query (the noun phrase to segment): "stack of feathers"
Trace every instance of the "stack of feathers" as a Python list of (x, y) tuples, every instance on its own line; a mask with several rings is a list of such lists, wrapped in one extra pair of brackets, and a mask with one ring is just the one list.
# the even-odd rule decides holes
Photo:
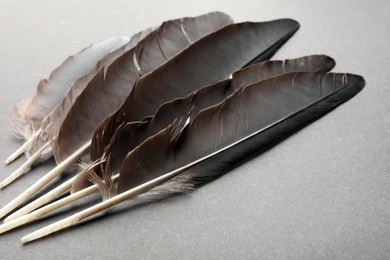
[[(1, 187), (7, 185), (37, 164), (53, 157), (58, 166), (0, 210), (0, 217), (7, 215), (21, 205), (31, 196), (66, 169), (77, 163), (81, 168), (75, 176), (48, 193), (8, 216), (0, 227), (1, 233), (31, 221), (53, 210), (99, 190), (104, 201), (25, 237), (21, 240), (27, 242), (54, 232), (123, 201), (141, 194), (146, 198), (157, 198), (190, 191), (201, 184), (217, 178), (248, 158), (258, 154), (351, 98), (364, 87), (366, 81), (359, 75), (330, 73), (335, 64), (333, 59), (324, 55), (313, 55), (282, 61), (269, 59), (299, 28), (299, 23), (288, 18), (264, 22), (247, 22), (234, 24), (229, 16), (218, 11), (195, 17), (166, 21), (160, 27), (143, 30), (132, 37), (113, 37), (91, 45), (67, 59), (46, 78), (40, 82), (34, 95), (17, 103), (14, 108), (13, 128), (15, 133), (25, 141), (21, 148), (7, 159), (8, 164), (23, 153), (29, 158), (21, 167), (1, 183)], [(69, 190), (70, 194), (50, 204), (43, 206)], [(89, 153), (90, 161), (81, 163), (79, 159)]]

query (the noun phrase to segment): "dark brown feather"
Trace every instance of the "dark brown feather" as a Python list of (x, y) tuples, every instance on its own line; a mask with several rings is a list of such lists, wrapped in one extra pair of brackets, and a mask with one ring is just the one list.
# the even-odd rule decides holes
[[(202, 87), (227, 78), (231, 73), (256, 61), (269, 57), (271, 48), (275, 53), (274, 46), (284, 42), (295, 33), (300, 26), (295, 20), (283, 19), (261, 23), (245, 23), (230, 25), (210, 34), (196, 42), (179, 54), (137, 82), (121, 108), (103, 122), (95, 132), (91, 147), (91, 159), (95, 160), (100, 158), (119, 125), (123, 123), (140, 120), (149, 115), (153, 115), (158, 107), (163, 103), (178, 97), (183, 97)], [(78, 139), (79, 144), (83, 141)]]
[[(82, 145), (90, 140), (95, 129), (102, 120), (117, 109), (128, 95), (135, 81), (141, 76), (149, 72), (191, 44), (189, 40), (195, 40), (221, 27), (231, 23), (231, 18), (223, 13), (216, 12), (193, 18), (186, 18), (164, 22), (161, 27), (150, 34), (144, 39), (134, 48), (128, 51), (116, 60), (108, 67), (107, 71), (100, 70), (78, 98), (70, 110), (61, 127), (53, 145), (53, 153), (57, 163), (62, 161), (75, 151)], [(188, 26), (190, 31), (185, 31)]]

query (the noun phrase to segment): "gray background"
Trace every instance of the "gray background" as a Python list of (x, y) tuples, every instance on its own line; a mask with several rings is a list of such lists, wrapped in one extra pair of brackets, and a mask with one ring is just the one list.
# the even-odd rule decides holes
[[(11, 105), (17, 100), (31, 95), (40, 79), (45, 77), (68, 56), (91, 43), (113, 35), (130, 35), (147, 27), (158, 25), (164, 20), (219, 10), (229, 14), (237, 21), (260, 21), (286, 17), (294, 18), (301, 23), (300, 31), (273, 57), (280, 59), (320, 53), (328, 54), (337, 60), (335, 71), (362, 74), (367, 82), (366, 88), (349, 102), (284, 141), (272, 149), (248, 162), (221, 178), (188, 195), (179, 196), (146, 206), (138, 206), (133, 202), (127, 202), (116, 207), (103, 217), (99, 217), (34, 243), (24, 245), (19, 241), (22, 236), (47, 224), (71, 214), (86, 206), (90, 200), (82, 201), (43, 220), (0, 236), (0, 258), (27, 259), (77, 259), (131, 258), (136, 259), (318, 259), (390, 259), (390, 211), (389, 140), (390, 126), (389, 25), (390, 1), (314, 1), (308, 0), (286, 1), (230, 1), (106, 1), (100, 0), (42, 1), (0, 0), (0, 123), (0, 158), (4, 159), (20, 145), (8, 130), (7, 123)], [(4, 205), (46, 172), (54, 163), (39, 166), (8, 188), (0, 191), (0, 206)], [(0, 165), (0, 173), (3, 178), (21, 164), (20, 160), (10, 166)]]

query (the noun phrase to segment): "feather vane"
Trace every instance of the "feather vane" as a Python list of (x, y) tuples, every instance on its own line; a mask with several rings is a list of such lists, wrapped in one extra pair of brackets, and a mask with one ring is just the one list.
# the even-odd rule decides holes
[(217, 105), (204, 110), (189, 124), (180, 131), (181, 127), (180, 123), (174, 123), (164, 130), (146, 141), (127, 155), (122, 165), (118, 182), (118, 193), (124, 192), (153, 179), (173, 171), (189, 174), (196, 185), (216, 178), (242, 161), (247, 159), (272, 144), (306, 125), (357, 94), (365, 85), (364, 79), (360, 76), (348, 74), (340, 74), (308, 73), (287, 73), (286, 74), (263, 81), (238, 90), (223, 102)]

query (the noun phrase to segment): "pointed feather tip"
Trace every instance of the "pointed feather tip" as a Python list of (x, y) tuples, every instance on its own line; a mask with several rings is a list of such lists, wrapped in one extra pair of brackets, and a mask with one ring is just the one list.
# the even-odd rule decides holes
[[(348, 82), (350, 82), (359, 88), (359, 91), (363, 89), (365, 87), (366, 83), (365, 79), (360, 75), (347, 73), (345, 75), (347, 78)], [(352, 77), (352, 81), (351, 79)]]
[[(223, 17), (227, 20), (233, 22), (233, 20), (231, 16), (221, 11), (214, 11), (207, 14), (213, 14)], [(207, 15), (206, 13), (205, 15)]]
[(326, 61), (327, 66), (324, 69), (328, 71), (331, 71), (336, 65), (336, 61), (331, 57), (327, 55), (322, 55)]
[(366, 82), (363, 76), (357, 75), (352, 75), (356, 77), (358, 82), (360, 82), (363, 87), (366, 85)]
[(291, 18), (285, 18), (283, 19), (280, 20), (284, 22), (294, 31), (297, 31), (300, 27), (300, 23), (297, 21)]

